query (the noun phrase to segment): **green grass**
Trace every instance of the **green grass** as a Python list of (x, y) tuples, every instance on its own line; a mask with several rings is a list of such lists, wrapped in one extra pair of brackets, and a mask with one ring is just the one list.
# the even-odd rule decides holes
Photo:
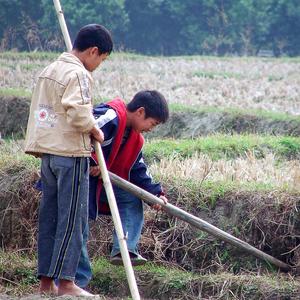
[(35, 61), (38, 60), (53, 60), (57, 58), (60, 54), (61, 53), (53, 52), (16, 52), (8, 51), (6, 52), (1, 52), (0, 55), (0, 59), (7, 60), (18, 61), (24, 59)]
[(20, 67), (22, 71), (28, 71), (42, 69), (46, 66), (45, 65), (40, 63), (27, 63), (25, 64), (20, 64)]
[(25, 154), (23, 150), (23, 143), (21, 140), (20, 142), (13, 139), (5, 140), (4, 143), (0, 144), (0, 170), (6, 169), (10, 169), (16, 173), (19, 171), (17, 170), (25, 169), (29, 171), (34, 171), (40, 168), (40, 159), (36, 158), (31, 155)]
[[(161, 58), (161, 57), (173, 60), (183, 59), (188, 60), (215, 60), (232, 61), (236, 60), (241, 61), (253, 61), (276, 62), (283, 62), (300, 63), (300, 57), (272, 57), (268, 58), (251, 56), (239, 57), (226, 56), (220, 57), (221, 56), (197, 55), (168, 56), (154, 55), (145, 55), (132, 52), (125, 52), (115, 51), (110, 55), (113, 57), (121, 55), (127, 58), (132, 59), (149, 59), (149, 57), (154, 58)], [(34, 60), (38, 59), (43, 60), (51, 60), (56, 58), (62, 52), (44, 52), (40, 51), (36, 52), (24, 52), (6, 51), (0, 53), (0, 59), (9, 59), (13, 60), (26, 59), (30, 59)]]
[[(43, 61), (51, 61), (56, 59), (62, 52), (19, 52), (8, 51), (4, 52), (0, 52), (0, 60), (9, 60), (14, 61), (27, 60), (34, 61), (38, 60)], [(123, 52), (115, 51), (117, 52), (112, 52), (109, 58), (110, 59), (118, 58), (119, 59), (120, 57), (125, 59), (134, 60), (142, 60), (149, 59), (149, 57), (155, 58), (155, 56), (147, 56), (130, 52)]]
[[(206, 155), (213, 160), (226, 159), (234, 159), (238, 157), (245, 157), (248, 152), (258, 158), (263, 158), (269, 153), (273, 153), (279, 160), (300, 158), (300, 137), (274, 136), (240, 135), (226, 135), (218, 134), (205, 137), (201, 137), (196, 139), (186, 139), (176, 140), (172, 139), (150, 140), (146, 141), (143, 151), (147, 161), (150, 163), (163, 158), (169, 158), (171, 159), (175, 157), (184, 159), (192, 156), (197, 153)], [(23, 145), (23, 141), (17, 141), (13, 139), (8, 139), (0, 147), (1, 152), (0, 155), (1, 161), (6, 157), (28, 162), (29, 164), (36, 165), (39, 160), (28, 155), (25, 155), (22, 149)]]
[[(21, 169), (26, 169), (29, 171), (34, 171), (39, 169), (40, 165), (40, 159), (38, 159), (30, 155), (28, 155), (22, 154), (24, 155), (2, 154), (1, 152), (0, 157), (0, 169), (9, 168), (10, 168), (16, 173)], [(14, 171), (14, 166), (15, 166), (15, 170)]]
[(226, 79), (230, 78), (241, 79), (243, 78), (243, 75), (238, 73), (222, 72), (204, 71), (197, 71), (192, 74), (192, 76), (194, 76), (202, 78), (216, 79), (217, 78)]
[[(209, 295), (212, 296), (225, 296), (230, 297), (234, 296), (240, 299), (261, 299), (262, 296), (270, 294), (291, 296), (298, 293), (298, 282), (292, 278), (276, 274), (276, 272), (267, 276), (259, 276), (250, 274), (242, 275), (234, 275), (229, 273), (225, 273), (202, 275), (195, 273), (180, 270), (174, 267), (169, 267), (152, 263), (148, 263), (144, 266), (135, 268), (135, 273), (140, 285), (140, 293), (148, 298), (156, 298), (181, 299), (188, 294), (191, 297), (199, 297), (199, 293), (204, 297)], [(93, 262), (93, 271), (94, 277), (91, 283), (92, 288), (96, 292), (100, 292), (106, 295), (116, 296), (120, 293), (129, 293), (124, 268), (111, 266), (104, 258), (99, 258)]]
[(39, 281), (36, 276), (36, 257), (25, 252), (19, 251), (14, 252), (12, 251), (6, 251), (0, 250), (0, 294), (4, 293), (16, 296), (22, 296), (25, 294), (29, 294), (33, 293), (36, 289)]
[(6, 68), (13, 69), (13, 71), (16, 67), (17, 66), (15, 62), (9, 61), (0, 61), (0, 67), (2, 68)]
[[(251, 110), (247, 109), (246, 111), (241, 109), (235, 108), (221, 108), (213, 106), (209, 106), (187, 105), (179, 103), (170, 103), (169, 106), (171, 112), (178, 112), (211, 113), (216, 113), (229, 114), (233, 116), (233, 117), (252, 116), (264, 119), (267, 119), (275, 121), (294, 121), (299, 122), (300, 127), (300, 120), (299, 116), (294, 116), (286, 113), (274, 112), (265, 110), (253, 109)], [(10, 96), (31, 98), (32, 92), (28, 90), (20, 88), (0, 88), (0, 96)], [(21, 64), (21, 69), (28, 70), (40, 68), (43, 66), (39, 63), (28, 63), (26, 64)], [(100, 99), (95, 98), (94, 103), (96, 104), (110, 100), (110, 98)], [(118, 55), (123, 55), (122, 53)]]
[[(202, 275), (181, 270), (175, 267), (165, 266), (152, 263), (148, 263), (144, 266), (140, 267), (135, 267), (135, 277), (137, 281), (140, 294), (148, 299), (182, 299), (187, 296), (192, 298), (201, 296), (206, 299), (208, 296), (221, 298), (221, 297), (240, 299), (262, 299), (263, 296), (282, 296), (286, 299), (292, 299), (299, 291), (299, 281), (293, 277), (275, 273), (267, 275), (243, 274), (245, 275), (234, 275), (230, 273), (222, 273)], [(33, 293), (37, 287), (38, 281), (35, 275), (36, 269), (36, 257), (24, 254), (0, 251), (0, 292), (15, 296), (25, 296)], [(93, 292), (110, 297), (122, 297), (122, 299), (130, 299), (130, 294), (124, 268), (112, 266), (105, 258), (98, 258), (92, 262), (93, 276), (90, 287)]]
[(250, 116), (254, 116), (259, 117), (264, 119), (268, 119), (276, 121), (296, 121), (300, 122), (299, 116), (295, 116), (285, 113), (275, 112), (264, 110), (256, 109), (258, 110), (252, 109), (246, 111), (241, 109), (235, 108), (221, 108), (214, 106), (206, 106), (190, 105), (188, 106), (184, 104), (178, 103), (172, 103), (169, 105), (171, 112), (180, 112), (215, 113), (227, 113), (237, 117), (245, 115)]
[(280, 81), (284, 79), (283, 76), (269, 75), (268, 77), (268, 81)]
[[(202, 183), (196, 180), (187, 179), (189, 180), (180, 179), (170, 175), (166, 176), (154, 176), (154, 179), (163, 183), (163, 185), (167, 191), (168, 196), (171, 199), (176, 199), (181, 202), (185, 210), (189, 210), (189, 207), (199, 207), (201, 210), (208, 211), (215, 208), (219, 199), (226, 199), (226, 195), (232, 195), (235, 193), (246, 193), (264, 194), (276, 191), (279, 195), (280, 193), (292, 195), (300, 195), (299, 191), (291, 190), (289, 186), (276, 187), (271, 183), (264, 183), (250, 182), (242, 183), (236, 180), (226, 180), (228, 181), (220, 180), (218, 181), (205, 179)], [(278, 203), (287, 199), (278, 197)]]
[(0, 97), (10, 97), (31, 98), (32, 93), (29, 91), (24, 89), (18, 88), (0, 88)]
[(5, 67), (13, 70), (28, 71), (37, 71), (43, 69), (46, 65), (46, 63), (37, 63), (30, 60), (22, 61), (21, 61), (16, 64), (15, 61), (9, 60), (7, 61), (3, 62), (0, 62), (0, 66), (3, 67)]
[(262, 158), (268, 153), (274, 153), (279, 158), (295, 158), (300, 156), (300, 137), (274, 136), (241, 135), (228, 135), (218, 134), (205, 137), (201, 137), (194, 139), (185, 139), (177, 140), (171, 139), (149, 140), (145, 143), (144, 152), (147, 160), (158, 160), (165, 157), (179, 157), (184, 158), (191, 157), (193, 154), (198, 153), (205, 154), (214, 160), (223, 159), (232, 159), (238, 157), (245, 156), (249, 152), (253, 153), (256, 158)]

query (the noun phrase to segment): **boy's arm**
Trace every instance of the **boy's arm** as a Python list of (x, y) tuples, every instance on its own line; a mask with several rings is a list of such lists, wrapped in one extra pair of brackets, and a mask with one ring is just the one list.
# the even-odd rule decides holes
[(131, 170), (130, 175), (129, 181), (134, 184), (156, 196), (164, 196), (164, 193), (162, 187), (160, 183), (154, 183), (152, 177), (148, 171), (147, 165), (145, 163), (143, 157), (142, 152), (141, 152)]
[(96, 121), (92, 113), (92, 106), (91, 97), (89, 94), (89, 83), (86, 73), (79, 74), (75, 73), (70, 79), (62, 97), (62, 105), (66, 112), (67, 118), (67, 122), (81, 132), (90, 132), (93, 130), (97, 137), (100, 132), (96, 133), (96, 127), (95, 129)]
[[(158, 197), (163, 201), (165, 205), (168, 203), (168, 199), (166, 198), (160, 183), (154, 183), (152, 177), (148, 171), (147, 165), (145, 163), (143, 158), (142, 153), (140, 153), (137, 160), (131, 170), (130, 175), (130, 182)], [(162, 205), (156, 204), (155, 204), (151, 206), (151, 207), (159, 211), (163, 209)]]
[[(109, 156), (114, 138), (117, 131), (118, 125), (118, 120), (116, 112), (113, 109), (109, 108), (105, 104), (101, 104), (94, 107), (94, 116), (96, 119), (96, 125), (102, 131), (104, 138), (103, 142), (101, 146), (105, 160)], [(93, 152), (90, 161), (90, 175), (94, 176), (98, 176), (100, 173), (100, 168), (98, 165), (96, 154), (97, 153)]]
[(91, 129), (90, 133), (93, 137), (96, 140), (100, 143), (103, 143), (104, 139), (104, 134), (102, 130), (97, 126), (97, 124)]

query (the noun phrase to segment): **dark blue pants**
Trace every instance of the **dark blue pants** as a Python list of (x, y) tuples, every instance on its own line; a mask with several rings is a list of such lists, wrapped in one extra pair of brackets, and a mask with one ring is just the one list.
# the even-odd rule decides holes
[[(117, 187), (114, 187), (114, 191), (124, 232), (128, 236), (127, 243), (128, 251), (135, 254), (138, 254), (138, 243), (141, 236), (142, 226), (143, 228), (144, 219), (143, 202), (139, 199), (131, 194)], [(76, 275), (76, 283), (81, 287), (87, 286), (92, 276), (91, 268), (87, 250), (88, 230), (85, 230), (83, 247), (82, 248), (81, 255)], [(111, 256), (113, 256), (120, 253), (120, 249), (117, 236), (114, 230), (113, 239), (113, 245), (112, 249)]]
[(88, 158), (80, 157), (65, 157), (54, 155), (44, 154), (42, 157), (41, 174), (41, 178), (43, 193), (39, 209), (38, 238), (38, 276), (45, 276), (60, 279), (74, 280), (80, 257), (83, 243), (83, 232), (87, 225), (88, 217), (88, 195), (89, 165)]

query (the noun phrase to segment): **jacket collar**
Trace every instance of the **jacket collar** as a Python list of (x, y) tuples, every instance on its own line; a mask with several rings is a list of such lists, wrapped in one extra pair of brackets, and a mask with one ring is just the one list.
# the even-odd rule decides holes
[(85, 68), (83, 64), (78, 57), (77, 57), (73, 54), (68, 52), (64, 52), (58, 57), (58, 61), (59, 60), (69, 63), (72, 63), (84, 68)]

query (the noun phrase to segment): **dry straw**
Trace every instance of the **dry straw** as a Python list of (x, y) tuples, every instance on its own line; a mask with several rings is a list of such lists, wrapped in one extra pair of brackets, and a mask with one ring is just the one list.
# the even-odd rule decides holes
[[(300, 115), (299, 96), (299, 79), (298, 64), (279, 59), (273, 60), (266, 60), (259, 58), (229, 58), (177, 57), (173, 58), (159, 57), (146, 57), (117, 53), (94, 72), (95, 81), (94, 92), (94, 98), (101, 100), (111, 99), (118, 96), (130, 100), (137, 91), (144, 89), (156, 89), (162, 92), (171, 103), (181, 103), (185, 105), (211, 106), (246, 109), (261, 109), (272, 111), (284, 112)], [(1, 65), (0, 76), (0, 88), (21, 88), (29, 91), (33, 89), (37, 75), (50, 61), (30, 60), (25, 58), (13, 61), (3, 57), (0, 61)]]
[(267, 154), (265, 158), (258, 160), (252, 152), (248, 152), (245, 159), (241, 157), (233, 160), (225, 160), (223, 159), (216, 161), (211, 160), (207, 155), (199, 154), (194, 154), (191, 158), (183, 159), (175, 156), (171, 158), (164, 158), (159, 161), (152, 164), (150, 169), (152, 173), (163, 181), (171, 177), (177, 178), (179, 180), (192, 180), (200, 183), (205, 180), (226, 182), (230, 181), (242, 184), (255, 183), (270, 186), (279, 189), (287, 189), (293, 191), (300, 191), (300, 161), (296, 160), (286, 161), (279, 163), (274, 154)]
[[(256, 190), (244, 191), (238, 182), (267, 182), (278, 186), (291, 185), (296, 182), (299, 175), (299, 162), (287, 161), (277, 165), (272, 154), (261, 161), (249, 154), (247, 158), (240, 158), (230, 161), (221, 160), (213, 162), (207, 157), (199, 154), (184, 160), (174, 157), (170, 161), (164, 160), (151, 166), (152, 173), (158, 178), (160, 173), (160, 178), (164, 184), (170, 201), (174, 204), (251, 244), (288, 263), (297, 264), (299, 257), (299, 208), (300, 202), (299, 193), (282, 192), (279, 188), (264, 192)], [(233, 249), (225, 247), (224, 243), (191, 228), (183, 222), (162, 214), (156, 215), (153, 211), (146, 209), (146, 224), (141, 243), (141, 253), (152, 260), (181, 266), (186, 269), (202, 272), (226, 270), (231, 270), (234, 265), (241, 265), (235, 270), (252, 269), (256, 270), (262, 268), (258, 263), (257, 267), (252, 261), (248, 262), (244, 255), (240, 261), (240, 254), (234, 254)], [(34, 252), (36, 248), (36, 232), (37, 208), (40, 195), (33, 187), (34, 183), (37, 178), (35, 161), (29, 161), (28, 157), (20, 154), (21, 146), (17, 143), (9, 145), (5, 144), (1, 146), (0, 181), (1, 188), (0, 197), (0, 226), (2, 245), (8, 247), (18, 249), (25, 249)], [(107, 218), (102, 218), (91, 226), (90, 252), (92, 256), (105, 256), (109, 255), (112, 240), (112, 222)], [(222, 180), (231, 179), (235, 188), (215, 195), (211, 191), (204, 188), (206, 181), (212, 181), (217, 189)], [(190, 180), (198, 184), (189, 185)], [(230, 253), (229, 257), (225, 257), (225, 253)]]

